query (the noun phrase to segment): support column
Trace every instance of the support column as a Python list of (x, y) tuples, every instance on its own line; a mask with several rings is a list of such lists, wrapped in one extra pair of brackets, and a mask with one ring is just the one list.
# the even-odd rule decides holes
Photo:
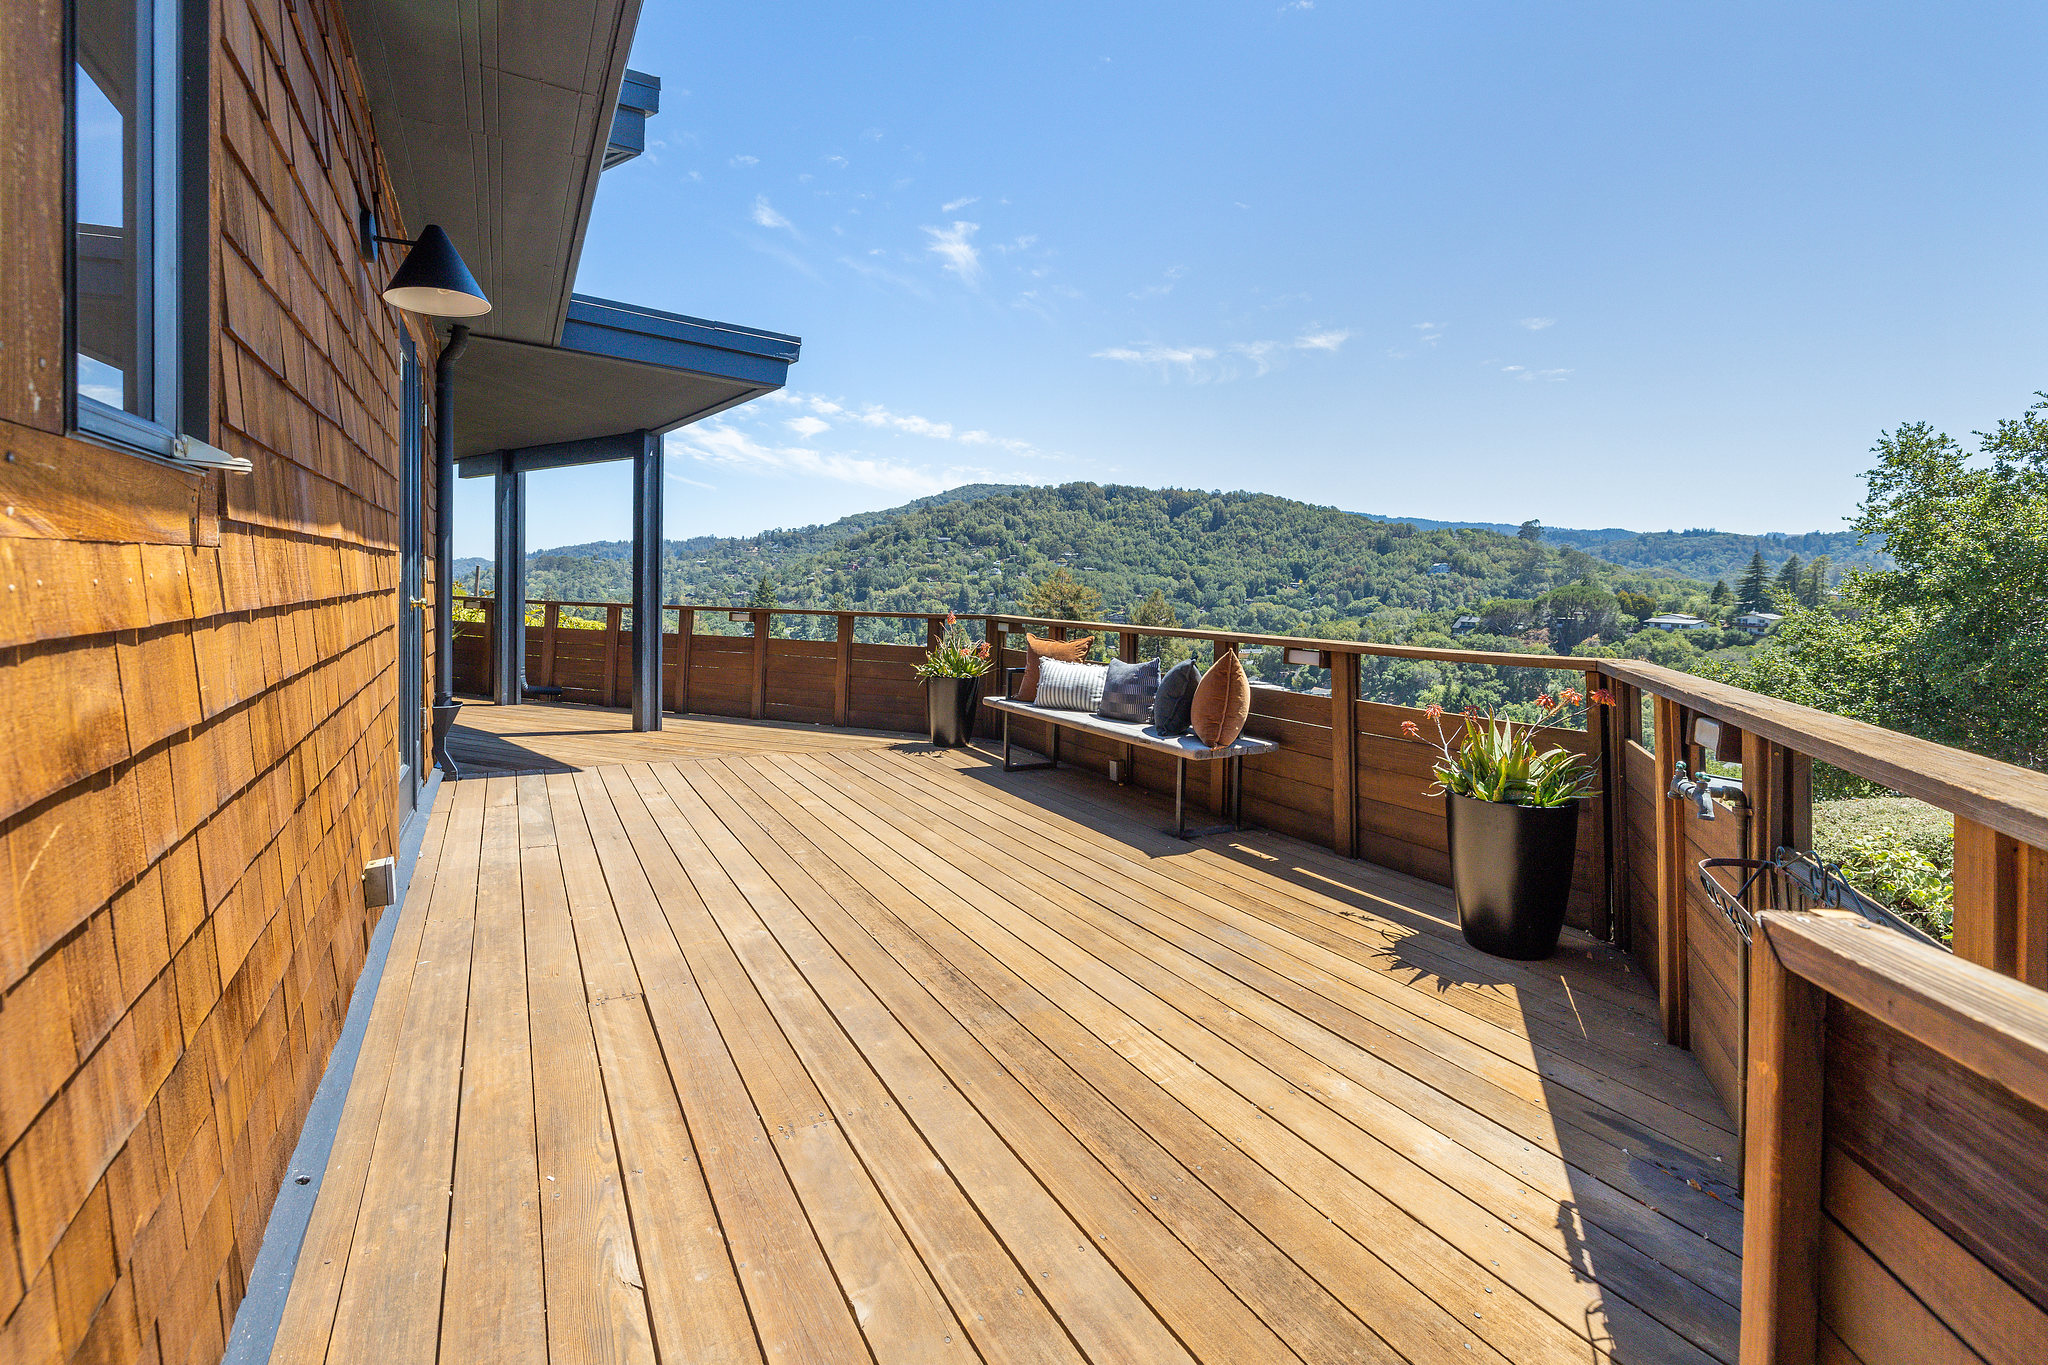
[(516, 705), (523, 701), (522, 688), (525, 658), (525, 597), (524, 552), (526, 475), (514, 469), (514, 456), (505, 452), (495, 482), (495, 595), (498, 606), (493, 675), (493, 701), (499, 705)]
[(663, 508), (663, 466), (661, 437), (645, 430), (633, 466), (634, 508), (632, 674), (632, 728), (636, 731), (662, 730), (662, 617), (661, 584)]

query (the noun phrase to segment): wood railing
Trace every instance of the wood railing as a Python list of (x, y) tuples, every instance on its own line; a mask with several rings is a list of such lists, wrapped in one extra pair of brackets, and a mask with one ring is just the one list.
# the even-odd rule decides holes
[[(1247, 819), (1441, 884), (1450, 880), (1443, 803), (1429, 794), (1432, 751), (1400, 730), (1420, 710), (1360, 698), (1361, 661), (1368, 656), (1575, 673), (1619, 698), (1584, 731), (1553, 731), (1557, 741), (1599, 763), (1602, 789), (1583, 822), (1571, 921), (1632, 951), (1656, 989), (1668, 1039), (1693, 1050), (1732, 1113), (1745, 1112), (1744, 1362), (2048, 1357), (2048, 1061), (2048, 793), (2048, 776), (1643, 662), (1497, 653), (1096, 622), (985, 615), (964, 620), (1007, 667), (1023, 662), (1018, 633), (1101, 635), (1131, 660), (1147, 638), (1197, 641), (1214, 654), (1255, 645), (1303, 652), (1330, 671), (1327, 694), (1255, 686), (1249, 731), (1281, 747), (1244, 774)], [(1956, 820), (1954, 954), (1861, 922), (1758, 905), (1746, 1022), (1739, 1008), (1742, 956), (1736, 928), (1703, 894), (1697, 865), (1707, 857), (1771, 858), (1779, 847), (1812, 849), (1812, 767), (1820, 761), (1948, 811)], [(944, 629), (942, 615), (681, 607), (664, 645), (664, 701), (669, 710), (917, 732), (925, 718), (912, 670), (926, 646), (859, 641), (860, 620), (920, 621), (926, 642)], [(622, 607), (606, 603), (603, 629), (573, 630), (551, 602), (528, 632), (528, 684), (562, 686), (568, 699), (620, 705), (628, 694)], [(1668, 792), (1676, 764), (1703, 770), (1696, 719), (1740, 730), (1740, 791), (1710, 823)], [(1099, 771), (1116, 762), (1138, 787), (1170, 791), (1171, 767), (1123, 745), (1070, 736), (1062, 758)], [(490, 601), (483, 620), (457, 626), (458, 682), (488, 691)], [(775, 617), (832, 617), (829, 639), (774, 639)], [(738, 615), (747, 636), (699, 633), (698, 622)]]

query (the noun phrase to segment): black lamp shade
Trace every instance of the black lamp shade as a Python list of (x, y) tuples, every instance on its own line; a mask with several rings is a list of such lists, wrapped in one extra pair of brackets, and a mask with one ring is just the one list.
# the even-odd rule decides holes
[(489, 312), (492, 306), (444, 230), (437, 225), (427, 224), (383, 293), (383, 298), (394, 306), (407, 311), (438, 317), (475, 317)]

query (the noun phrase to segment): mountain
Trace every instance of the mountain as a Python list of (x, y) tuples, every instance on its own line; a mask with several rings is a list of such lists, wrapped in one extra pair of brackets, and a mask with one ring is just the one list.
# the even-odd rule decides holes
[[(664, 583), (669, 600), (745, 603), (766, 575), (781, 605), (829, 606), (834, 600), (878, 610), (1014, 610), (1025, 585), (1060, 563), (1104, 597), (1106, 612), (1123, 612), (1157, 588), (1183, 617), (1234, 628), (1280, 629), (1312, 619), (1367, 619), (1386, 611), (1447, 611), (1493, 597), (1527, 598), (1585, 576), (1667, 600), (1724, 578), (1732, 583), (1759, 550), (1774, 571), (1788, 555), (1829, 556), (1836, 570), (1890, 563), (1847, 531), (1751, 536), (1702, 529), (1656, 532), (1545, 527), (1537, 546), (1518, 538), (1515, 525), (1357, 514), (1259, 494), (1072, 484), (1059, 487), (977, 484), (826, 524), (768, 530), (749, 537), (700, 537), (664, 543)], [(601, 541), (530, 552), (529, 592), (535, 598), (604, 601), (628, 597), (630, 541)], [(458, 579), (488, 585), (490, 561), (467, 557), (456, 564)]]
[[(1817, 531), (1798, 534), (1779, 532), (1751, 535), (1706, 529), (1642, 533), (1622, 528), (1582, 529), (1543, 526), (1542, 539), (1548, 543), (1571, 546), (1618, 565), (1708, 580), (1725, 579), (1733, 584), (1759, 550), (1773, 572), (1793, 553), (1806, 562), (1825, 554), (1837, 572), (1852, 568), (1890, 569), (1894, 563), (1879, 545), (1859, 545), (1855, 531)], [(1435, 520), (1362, 513), (1368, 519), (1384, 522), (1404, 521), (1421, 529), (1482, 529), (1508, 535), (1518, 534), (1519, 526), (1502, 523)]]
[[(1614, 588), (1628, 587), (1674, 606), (1702, 598), (1708, 584), (1675, 577), (1655, 565), (1609, 566), (1572, 545), (1532, 543), (1492, 529), (1414, 526), (1266, 495), (1074, 483), (1058, 487), (979, 485), (830, 523), (735, 538), (702, 537), (663, 545), (666, 599), (737, 605), (756, 600), (763, 578), (778, 605), (921, 612), (1021, 613), (1021, 600), (1043, 575), (1062, 566), (1103, 597), (1103, 613), (1121, 617), (1158, 590), (1184, 623), (1262, 632), (1442, 629), (1466, 609), (1493, 598), (1529, 599), (1589, 577)], [(628, 597), (629, 543), (598, 542), (533, 552), (527, 561), (530, 597), (613, 602)], [(465, 580), (481, 561), (464, 560), (456, 567)]]

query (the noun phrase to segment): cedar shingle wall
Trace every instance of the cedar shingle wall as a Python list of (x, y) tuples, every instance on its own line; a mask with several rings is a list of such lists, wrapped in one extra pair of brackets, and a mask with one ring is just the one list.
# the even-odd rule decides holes
[(339, 1028), (375, 919), (361, 907), (360, 866), (393, 850), (397, 759), (399, 324), (352, 248), (358, 187), (381, 183), (362, 95), (333, 0), (219, 0), (214, 23), (214, 442), (255, 462), (253, 476), (190, 475), (62, 436), (62, 356), (47, 320), (61, 316), (61, 122), (47, 95), (62, 69), (57, 4), (35, 0), (0, 16), (0, 221), (13, 263), (0, 278), (0, 709), (0, 1361), (216, 1361), (290, 1153)]

